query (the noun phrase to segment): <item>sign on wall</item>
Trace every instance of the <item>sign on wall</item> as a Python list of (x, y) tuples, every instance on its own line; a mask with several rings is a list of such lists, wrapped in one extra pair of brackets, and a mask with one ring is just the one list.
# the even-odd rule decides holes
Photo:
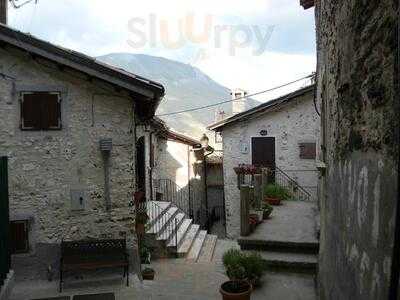
[(240, 141), (240, 145), (239, 143), (240, 148), (240, 152), (243, 154), (248, 154), (249, 152), (249, 146), (248, 142), (244, 141)]
[(267, 136), (268, 135), (268, 131), (266, 130), (261, 130), (259, 134), (262, 136)]

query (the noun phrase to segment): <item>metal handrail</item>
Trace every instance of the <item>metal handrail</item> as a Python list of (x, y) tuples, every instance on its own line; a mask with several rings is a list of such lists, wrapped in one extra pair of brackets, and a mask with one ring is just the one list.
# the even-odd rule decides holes
[(298, 183), (282, 170), (278, 167), (274, 167), (276, 168), (267, 168), (268, 175), (272, 177), (275, 183), (290, 190), (292, 194), (292, 196), (298, 200), (302, 200), (309, 201), (312, 197), (310, 193), (307, 191), (301, 186)]
[(164, 201), (173, 203), (180, 211), (191, 217), (193, 216), (193, 209), (190, 195), (188, 190), (182, 188), (173, 181), (169, 179), (155, 179), (153, 185), (156, 193), (153, 194), (159, 193), (162, 194), (162, 200)]
[(177, 245), (178, 222), (175, 216), (169, 213), (153, 201), (148, 201), (140, 204), (135, 210), (135, 216), (139, 212), (146, 212), (151, 224), (149, 228), (145, 228), (147, 233), (150, 229), (154, 233), (156, 233), (157, 237), (165, 237), (166, 241), (166, 244), (173, 239), (175, 240), (175, 250), (177, 250), (178, 244)]
[(311, 197), (311, 194), (301, 186), (285, 172), (281, 169), (279, 167), (275, 167), (276, 171), (277, 170), (281, 173), (290, 181), (298, 187), (296, 188), (299, 188), (303, 192), (309, 196), (307, 197)]

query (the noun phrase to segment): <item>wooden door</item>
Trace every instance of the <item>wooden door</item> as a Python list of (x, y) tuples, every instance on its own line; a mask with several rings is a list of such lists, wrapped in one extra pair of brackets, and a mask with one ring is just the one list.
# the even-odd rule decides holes
[(275, 168), (275, 137), (256, 137), (252, 139), (252, 164), (256, 166), (269, 167), (273, 169)]

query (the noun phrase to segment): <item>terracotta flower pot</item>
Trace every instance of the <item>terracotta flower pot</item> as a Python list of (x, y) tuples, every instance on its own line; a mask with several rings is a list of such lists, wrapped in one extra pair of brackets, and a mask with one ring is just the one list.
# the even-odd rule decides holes
[(155, 274), (155, 272), (156, 271), (148, 269), (150, 270), (143, 270), (142, 273), (143, 280), (154, 280)]
[(221, 285), (220, 292), (222, 295), (222, 299), (225, 300), (250, 300), (250, 296), (252, 291), (252, 287), (251, 284), (246, 281), (227, 281)]
[(281, 205), (281, 199), (277, 198), (274, 198), (266, 197), (266, 200), (270, 205), (277, 206)]

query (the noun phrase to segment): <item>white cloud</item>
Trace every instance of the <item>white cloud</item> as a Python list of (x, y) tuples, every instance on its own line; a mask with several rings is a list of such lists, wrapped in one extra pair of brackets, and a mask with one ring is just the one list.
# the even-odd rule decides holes
[[(289, 81), (310, 73), (315, 69), (315, 57), (308, 49), (314, 35), (312, 11), (304, 12), (296, 0), (202, 0), (171, 0), (167, 1), (149, 0), (140, 2), (129, 0), (112, 1), (106, 0), (39, 0), (37, 5), (30, 4), (18, 10), (10, 9), (10, 24), (24, 31), (28, 31), (51, 42), (94, 56), (115, 52), (146, 53), (194, 64), (214, 79), (229, 87), (240, 87), (252, 92)], [(147, 23), (142, 27), (148, 38), (149, 32), (149, 14), (155, 14), (158, 20), (165, 19), (170, 21), (171, 38), (177, 36), (176, 28), (179, 19), (195, 11), (196, 30), (201, 30), (204, 25), (204, 17), (209, 14), (214, 16), (213, 25), (218, 24), (276, 25), (266, 52), (259, 56), (255, 56), (252, 47), (238, 50), (235, 56), (229, 56), (229, 49), (225, 35), (225, 43), (221, 49), (216, 48), (213, 37), (202, 44), (185, 43), (182, 48), (176, 50), (166, 49), (159, 41), (154, 48), (149, 43), (138, 49), (130, 47), (127, 41), (133, 37), (128, 28), (129, 19), (140, 17)], [(202, 59), (198, 58), (200, 48), (207, 56)], [(157, 27), (156, 32), (159, 37), (160, 31)]]

